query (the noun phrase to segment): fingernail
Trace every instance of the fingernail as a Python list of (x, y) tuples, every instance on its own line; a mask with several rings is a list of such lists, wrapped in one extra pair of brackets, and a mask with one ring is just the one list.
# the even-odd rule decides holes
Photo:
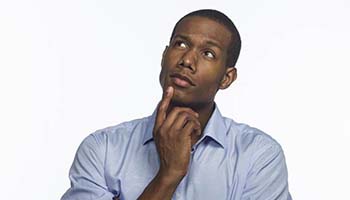
[(171, 88), (172, 87), (168, 87), (166, 91), (166, 96), (168, 96), (170, 92)]

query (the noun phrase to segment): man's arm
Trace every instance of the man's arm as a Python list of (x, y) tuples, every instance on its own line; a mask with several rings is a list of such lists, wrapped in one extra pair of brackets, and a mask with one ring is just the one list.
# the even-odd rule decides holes
[(197, 113), (188, 108), (174, 108), (167, 116), (166, 113), (175, 89), (169, 87), (163, 97), (158, 107), (156, 120), (153, 132), (153, 134), (160, 161), (160, 168), (157, 174), (146, 188), (138, 199), (141, 200), (167, 200), (171, 199), (178, 185), (187, 173), (190, 157), (191, 145), (191, 137), (192, 133), (200, 135), (201, 133), (201, 128)]
[(288, 188), (288, 178), (287, 169), (283, 152), (279, 144), (273, 144), (273, 145), (259, 149), (253, 159), (252, 167), (249, 172), (242, 198), (242, 200), (248, 200), (252, 199), (257, 200), (264, 200), (268, 199), (281, 200), (292, 200)]
[(114, 195), (108, 191), (105, 180), (104, 173), (104, 167), (103, 163), (105, 158), (103, 140), (92, 134), (85, 138), (79, 147), (75, 157), (69, 173), (69, 177), (71, 182), (71, 188), (68, 189), (66, 193), (62, 196), (61, 200), (76, 200), (80, 199), (89, 200), (111, 200)]

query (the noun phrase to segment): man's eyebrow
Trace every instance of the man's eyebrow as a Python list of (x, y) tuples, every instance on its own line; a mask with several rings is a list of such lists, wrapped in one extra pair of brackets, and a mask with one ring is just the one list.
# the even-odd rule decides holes
[(190, 38), (184, 35), (174, 35), (173, 39), (178, 38), (183, 39), (187, 41), (190, 41)]
[[(224, 50), (223, 49), (216, 41), (208, 39), (205, 39), (204, 42), (207, 45), (214, 46), (220, 49), (220, 50)], [(190, 42), (191, 42), (191, 40), (188, 36), (184, 35), (176, 35), (173, 37), (174, 39), (177, 38), (183, 39)]]
[(221, 50), (223, 50), (221, 46), (215, 41), (211, 40), (205, 40), (205, 43), (209, 45), (214, 46), (220, 49)]

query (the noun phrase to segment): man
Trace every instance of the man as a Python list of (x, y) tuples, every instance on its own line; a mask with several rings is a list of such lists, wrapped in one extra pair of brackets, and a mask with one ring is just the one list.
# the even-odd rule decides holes
[(239, 33), (230, 19), (221, 12), (214, 10), (200, 10), (191, 13), (180, 19), (175, 26), (169, 44), (164, 51), (161, 64), (160, 83), (163, 89), (163, 97), (152, 115), (146, 118), (138, 119), (100, 130), (90, 135), (83, 141), (78, 150), (70, 171), (71, 187), (62, 198), (62, 200), (81, 200), (142, 199), (162, 200), (169, 199), (190, 199), (271, 200), (284, 200), (291, 199), (288, 189), (287, 172), (283, 151), (277, 142), (261, 131), (244, 124), (239, 124), (228, 118), (222, 116), (214, 100), (217, 90), (228, 88), (237, 76), (235, 65), (240, 51), (241, 43)]

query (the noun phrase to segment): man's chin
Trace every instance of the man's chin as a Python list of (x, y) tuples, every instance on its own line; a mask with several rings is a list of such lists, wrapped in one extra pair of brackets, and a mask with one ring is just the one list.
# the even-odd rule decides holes
[(192, 104), (191, 103), (184, 101), (176, 99), (173, 98), (170, 103), (173, 107), (188, 107)]
[(198, 102), (189, 101), (184, 99), (179, 99), (175, 97), (175, 98), (172, 99), (170, 103), (172, 107), (188, 107), (194, 109), (198, 108), (200, 105), (199, 106)]

